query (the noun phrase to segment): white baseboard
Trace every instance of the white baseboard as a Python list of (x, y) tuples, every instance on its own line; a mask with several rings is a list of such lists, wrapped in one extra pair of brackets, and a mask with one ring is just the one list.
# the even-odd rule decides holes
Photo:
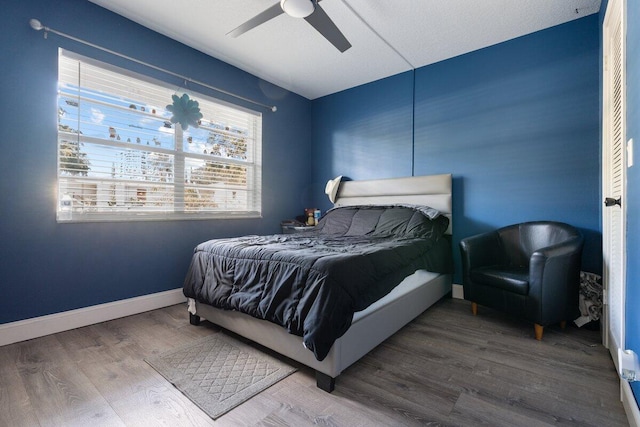
[(182, 288), (177, 289), (88, 307), (9, 323), (0, 325), (0, 346), (22, 341), (115, 319), (185, 302), (187, 298), (183, 295)]
[(640, 411), (632, 390), (628, 382), (621, 380), (620, 386), (621, 394), (621, 400), (627, 416), (629, 423), (630, 427), (636, 427), (640, 426)]
[(452, 287), (452, 297), (455, 298), (460, 299), (464, 299), (464, 297), (463, 286), (459, 284), (453, 284)]
[[(9, 323), (0, 325), (0, 346), (6, 345), (64, 331), (140, 313), (181, 303), (186, 301), (181, 288), (84, 308)], [(463, 299), (463, 286), (458, 284), (453, 284), (452, 289), (453, 298)]]

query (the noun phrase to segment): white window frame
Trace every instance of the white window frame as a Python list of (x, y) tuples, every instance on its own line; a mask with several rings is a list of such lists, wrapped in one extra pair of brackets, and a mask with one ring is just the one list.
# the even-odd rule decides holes
[[(58, 107), (57, 198), (56, 218), (58, 222), (72, 222), (252, 218), (261, 218), (262, 163), (262, 117), (260, 113), (216, 99), (190, 89), (186, 90), (155, 79), (60, 49), (59, 54)], [(198, 103), (203, 117), (197, 125), (182, 129), (180, 123), (171, 123), (172, 114), (165, 107), (173, 102), (172, 95), (180, 96), (185, 93)], [(122, 106), (131, 103), (129, 109)], [(88, 116), (89, 106), (92, 116)]]

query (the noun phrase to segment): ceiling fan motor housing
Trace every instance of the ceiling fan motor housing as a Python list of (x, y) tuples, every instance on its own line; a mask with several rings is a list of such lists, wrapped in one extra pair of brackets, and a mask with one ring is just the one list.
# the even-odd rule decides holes
[(315, 8), (313, 1), (309, 0), (281, 0), (280, 5), (283, 11), (290, 16), (297, 18), (304, 18), (310, 15), (314, 12)]

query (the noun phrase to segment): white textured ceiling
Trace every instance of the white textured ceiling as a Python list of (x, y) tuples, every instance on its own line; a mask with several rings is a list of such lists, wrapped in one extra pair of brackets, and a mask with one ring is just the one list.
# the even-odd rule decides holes
[(342, 54), (304, 20), (283, 14), (235, 39), (225, 34), (274, 4), (279, 0), (89, 0), (142, 25), (307, 98), (313, 99), (446, 59), (599, 12), (601, 0), (323, 0), (320, 4), (353, 46)]

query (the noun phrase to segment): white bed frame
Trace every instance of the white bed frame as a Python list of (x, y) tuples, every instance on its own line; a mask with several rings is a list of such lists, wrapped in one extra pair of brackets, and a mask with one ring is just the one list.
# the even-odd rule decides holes
[[(290, 334), (283, 328), (271, 322), (254, 318), (240, 312), (223, 310), (189, 299), (190, 322), (197, 325), (202, 317), (213, 323), (249, 339), (316, 370), (317, 386), (330, 393), (335, 387), (335, 379), (342, 371), (362, 357), (451, 291), (452, 276), (448, 274), (441, 274), (419, 270), (400, 283), (392, 292), (362, 311), (355, 313), (352, 324), (345, 334), (335, 342), (326, 358), (319, 362), (312, 352), (304, 348), (301, 337)], [(446, 214), (451, 219), (447, 234), (451, 234), (452, 194), (451, 174), (359, 181), (345, 181), (340, 184), (335, 206), (408, 203), (430, 206)]]

